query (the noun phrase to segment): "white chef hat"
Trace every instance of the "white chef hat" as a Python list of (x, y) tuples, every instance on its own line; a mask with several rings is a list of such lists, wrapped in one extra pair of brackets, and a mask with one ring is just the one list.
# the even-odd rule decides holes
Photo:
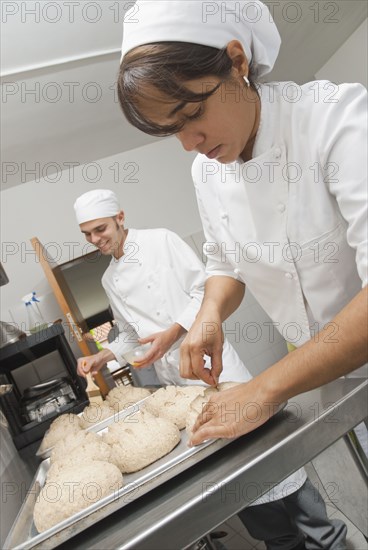
[(79, 197), (77, 199), (74, 204), (74, 208), (78, 224), (101, 218), (116, 216), (121, 210), (117, 196), (113, 191), (106, 189), (98, 189), (87, 192)]
[(225, 47), (231, 40), (238, 39), (242, 44), (249, 63), (252, 61), (252, 72), (259, 77), (271, 71), (279, 51), (281, 40), (275, 24), (267, 7), (259, 0), (222, 1), (216, 0), (209, 1), (195, 0), (137, 0), (135, 4), (127, 13), (125, 17), (123, 42), (122, 47), (122, 58), (129, 51), (138, 46), (151, 43), (172, 41), (194, 43), (219, 48)]

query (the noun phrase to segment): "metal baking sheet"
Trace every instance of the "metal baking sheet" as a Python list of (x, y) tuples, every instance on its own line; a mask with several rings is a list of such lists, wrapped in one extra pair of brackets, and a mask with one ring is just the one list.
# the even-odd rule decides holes
[(4, 549), (19, 550), (24, 550), (36, 548), (49, 549), (54, 548), (95, 523), (158, 486), (229, 443), (231, 441), (222, 439), (213, 441), (208, 441), (199, 446), (192, 448), (187, 447), (188, 440), (186, 432), (181, 432), (181, 441), (170, 453), (142, 470), (132, 474), (124, 474), (124, 486), (119, 490), (60, 523), (48, 530), (39, 534), (36, 529), (33, 520), (33, 511), (35, 503), (41, 489), (45, 482), (47, 472), (50, 466), (50, 459), (46, 460), (41, 464), (12, 529), (5, 543)]
[[(189, 468), (230, 443), (232, 440), (223, 439), (209, 440), (196, 447), (188, 448), (188, 437), (186, 431), (182, 429), (180, 442), (170, 453), (143, 469), (132, 474), (123, 474), (124, 486), (120, 489), (42, 533), (38, 533), (33, 521), (33, 511), (36, 500), (45, 482), (50, 463), (49, 459), (42, 462), (37, 472), (19, 513), (5, 542), (4, 550), (52, 549), (116, 511)], [(283, 403), (279, 408), (277, 412), (281, 411), (287, 404)], [(106, 431), (107, 427), (97, 433), (101, 434)]]
[[(109, 425), (122, 419), (138, 411), (140, 406), (149, 396), (148, 396), (143, 399), (136, 402), (136, 403), (123, 406), (122, 410), (84, 429), (89, 432), (98, 432), (103, 429)], [(41, 445), (35, 455), (43, 459), (50, 458), (53, 447), (41, 451)], [(81, 416), (82, 413), (80, 413), (76, 416)]]

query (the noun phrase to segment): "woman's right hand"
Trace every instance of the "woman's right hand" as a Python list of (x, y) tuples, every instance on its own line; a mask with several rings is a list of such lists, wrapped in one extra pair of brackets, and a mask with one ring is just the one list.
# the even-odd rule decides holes
[[(180, 374), (183, 378), (192, 379), (201, 379), (206, 383), (213, 386), (217, 386), (219, 377), (223, 368), (222, 364), (223, 334), (220, 316), (216, 309), (202, 308), (195, 321), (180, 347)], [(205, 368), (205, 362), (204, 355), (211, 357), (211, 369)]]
[(94, 355), (82, 357), (78, 359), (77, 364), (77, 371), (78, 375), (85, 378), (87, 373), (95, 374), (109, 361), (115, 359), (114, 354), (110, 350), (104, 349)]
[[(219, 377), (223, 368), (222, 361), (223, 339), (222, 322), (238, 308), (244, 296), (245, 286), (242, 282), (229, 276), (211, 276), (206, 280), (204, 298), (196, 319), (183, 342), (180, 348), (180, 376), (189, 379), (200, 379), (213, 386), (217, 386)], [(211, 369), (205, 368), (204, 354), (211, 358)]]

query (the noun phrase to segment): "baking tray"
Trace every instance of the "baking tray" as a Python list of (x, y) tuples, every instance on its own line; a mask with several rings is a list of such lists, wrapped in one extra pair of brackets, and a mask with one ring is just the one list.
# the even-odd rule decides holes
[[(4, 550), (20, 550), (39, 549), (48, 550), (56, 547), (116, 511), (179, 474), (233, 441), (233, 439), (226, 439), (208, 440), (195, 447), (188, 447), (188, 436), (185, 430), (181, 430), (181, 441), (170, 453), (138, 472), (123, 475), (124, 483), (123, 487), (74, 515), (42, 533), (38, 533), (33, 521), (33, 511), (36, 500), (45, 482), (50, 465), (50, 459), (44, 460), (38, 469), (34, 479), (12, 528), (5, 542)], [(279, 413), (287, 405), (283, 402), (275, 414)], [(107, 427), (97, 433), (103, 434)]]
[[(109, 425), (122, 419), (138, 411), (140, 406), (150, 395), (133, 404), (126, 404), (121, 411), (110, 416), (84, 429), (85, 431), (90, 432), (98, 432), (105, 428)], [(41, 445), (36, 452), (36, 456), (45, 459), (50, 458), (53, 447), (41, 451)], [(76, 416), (81, 416), (82, 413), (80, 413)]]
[(192, 448), (187, 447), (188, 440), (186, 432), (181, 432), (181, 441), (169, 454), (140, 471), (130, 474), (125, 474), (123, 487), (80, 512), (63, 521), (52, 528), (39, 534), (36, 529), (33, 522), (33, 511), (36, 500), (45, 481), (50, 464), (50, 459), (43, 461), (38, 470), (17, 518), (5, 542), (4, 549), (18, 550), (54, 548), (104, 518), (155, 488), (214, 452), (228, 444), (232, 441), (222, 439), (204, 442), (202, 445)]

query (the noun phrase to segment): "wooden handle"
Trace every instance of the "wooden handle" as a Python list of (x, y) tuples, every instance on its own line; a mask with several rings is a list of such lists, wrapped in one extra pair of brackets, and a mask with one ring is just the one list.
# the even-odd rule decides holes
[(91, 391), (95, 391), (96, 389), (99, 393), (100, 391), (100, 390), (93, 380), (91, 373), (86, 373), (87, 386), (86, 389), (87, 394)]
[[(80, 329), (79, 325), (82, 320), (82, 315), (75, 301), (72, 297), (70, 290), (67, 283), (63, 277), (61, 280), (61, 274), (57, 262), (52, 260), (49, 254), (37, 237), (31, 238), (31, 243), (49, 284), (73, 334), (75, 334), (76, 342), (84, 356), (90, 355), (91, 351), (87, 343), (83, 339), (79, 333)], [(98, 372), (95, 377), (97, 383), (101, 393), (105, 398), (109, 391), (109, 387), (102, 373)]]

